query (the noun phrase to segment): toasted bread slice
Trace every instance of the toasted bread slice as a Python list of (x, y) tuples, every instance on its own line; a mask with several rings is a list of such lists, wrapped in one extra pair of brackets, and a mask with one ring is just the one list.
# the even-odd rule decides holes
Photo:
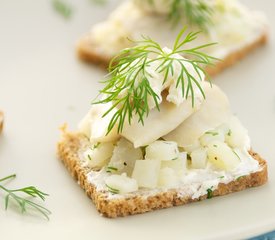
[[(126, 1), (117, 7), (106, 20), (93, 26), (90, 32), (81, 38), (77, 45), (77, 53), (81, 59), (106, 67), (114, 56), (122, 49), (130, 47), (134, 44), (127, 40), (127, 38), (138, 40), (142, 36), (147, 36), (158, 42), (163, 47), (172, 47), (172, 41), (187, 23), (184, 21), (171, 28), (171, 22), (167, 21), (167, 16), (157, 11), (144, 8), (145, 3), (141, 0), (141, 4), (137, 4), (136, 1)], [(222, 11), (219, 4), (214, 5), (212, 20), (213, 24), (206, 29), (199, 37), (195, 39), (196, 46), (205, 44), (207, 42), (214, 42), (218, 43), (205, 53), (220, 59), (215, 66), (207, 69), (207, 72), (212, 76), (218, 73), (224, 69), (236, 63), (254, 49), (266, 43), (268, 38), (269, 27), (265, 16), (260, 12), (249, 9), (244, 5), (235, 0), (232, 4), (224, 0)], [(199, 31), (201, 30), (198, 26), (190, 25), (189, 31)], [(187, 44), (187, 48), (193, 46)], [(166, 11), (169, 9), (167, 5)]]
[[(87, 173), (92, 174), (90, 168), (84, 165), (79, 156), (79, 151), (88, 145), (88, 139), (79, 133), (71, 133), (63, 129), (63, 138), (58, 144), (58, 153), (59, 157), (71, 174), (85, 191), (95, 204), (97, 209), (103, 216), (113, 218), (136, 214), (148, 212), (158, 209), (166, 208), (185, 204), (206, 199), (210, 197), (207, 194), (194, 199), (188, 192), (181, 193), (179, 189), (171, 189), (160, 191), (141, 190), (121, 197), (110, 197), (110, 193), (106, 191), (97, 190), (97, 186), (89, 182)], [(260, 157), (257, 153), (250, 151), (250, 155), (259, 162), (260, 170), (256, 172), (241, 177), (228, 183), (229, 184), (220, 183), (217, 188), (211, 193), (211, 197), (224, 195), (243, 190), (247, 188), (259, 186), (264, 184), (268, 178), (266, 161)]]
[(0, 111), (0, 134), (2, 132), (4, 121), (4, 116), (3, 112)]
[[(266, 31), (251, 43), (247, 45), (240, 50), (229, 53), (225, 58), (218, 62), (213, 66), (207, 68), (206, 71), (210, 76), (214, 76), (222, 71), (238, 62), (255, 49), (267, 43), (268, 37), (268, 33)], [(109, 56), (101, 54), (97, 51), (98, 46), (91, 39), (88, 34), (80, 39), (77, 45), (77, 53), (80, 59), (91, 63), (96, 64), (104, 68), (108, 67), (109, 63), (113, 56)]]

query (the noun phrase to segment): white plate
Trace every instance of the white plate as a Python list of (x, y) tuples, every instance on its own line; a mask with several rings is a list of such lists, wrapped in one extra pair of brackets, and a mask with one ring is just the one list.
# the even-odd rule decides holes
[[(275, 139), (275, 94), (274, 39), (271, 35), (270, 43), (265, 47), (257, 50), (242, 62), (218, 76), (214, 81), (228, 94), (234, 110), (249, 130), (254, 149), (268, 160), (270, 176), (269, 183), (261, 187), (210, 200), (136, 216), (112, 220), (100, 217), (92, 203), (69, 175), (65, 168), (56, 158), (56, 143), (59, 137), (58, 126), (67, 121), (72, 130), (89, 108), (90, 103), (100, 86), (97, 82), (105, 73), (97, 68), (83, 63), (76, 58), (74, 51), (75, 41), (90, 28), (93, 23), (105, 18), (115, 5), (117, 1), (112, 1), (104, 7), (96, 7), (88, 1), (74, 1), (75, 11), (72, 20), (66, 21), (52, 10), (50, 1), (32, 0), (19, 1), (13, 0), (2, 0), (0, 10), (0, 108), (5, 112), (6, 122), (3, 134), (0, 138), (0, 177), (12, 173), (17, 173), (19, 177), (10, 186), (36, 185), (50, 194), (45, 204), (53, 213), (49, 222), (27, 215), (23, 216), (12, 210), (5, 212), (1, 197), (0, 219), (1, 239), (54, 239), (118, 239), (122, 240), (127, 239), (232, 239), (249, 237), (275, 228), (275, 177), (274, 173)], [(273, 30), (275, 25), (274, 1), (270, 0), (264, 1), (246, 0), (245, 3), (256, 9), (263, 9), (268, 16)]]

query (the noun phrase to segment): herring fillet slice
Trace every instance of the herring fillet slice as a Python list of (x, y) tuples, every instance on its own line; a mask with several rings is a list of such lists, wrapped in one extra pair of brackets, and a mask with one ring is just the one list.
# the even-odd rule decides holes
[(138, 116), (134, 115), (131, 124), (125, 123), (123, 130), (121, 135), (133, 143), (135, 148), (142, 146), (145, 146), (157, 140), (163, 136), (167, 134), (179, 126), (182, 122), (199, 109), (204, 99), (202, 95), (198, 96), (197, 94), (194, 101), (194, 107), (192, 107), (192, 100), (190, 97), (185, 101), (178, 106), (165, 100), (159, 105), (160, 109), (159, 111), (157, 108), (152, 109), (148, 116), (144, 120), (144, 125), (140, 122), (138, 122)]
[(175, 129), (167, 134), (163, 138), (168, 141), (174, 141), (178, 143), (178, 146), (183, 147), (189, 146), (194, 144), (197, 139), (206, 132), (215, 128), (221, 124), (228, 121), (231, 115), (230, 106), (227, 96), (216, 86), (214, 85), (211, 87), (209, 83), (205, 83), (204, 88), (206, 99), (202, 104), (199, 110), (184, 121)]

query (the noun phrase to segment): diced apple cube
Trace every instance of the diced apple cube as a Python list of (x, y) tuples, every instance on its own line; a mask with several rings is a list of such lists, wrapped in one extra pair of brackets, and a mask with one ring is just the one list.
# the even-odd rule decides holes
[(119, 173), (126, 172), (128, 176), (131, 176), (135, 163), (136, 159), (142, 159), (143, 155), (142, 154), (142, 150), (139, 148), (134, 148), (133, 144), (124, 138), (121, 138), (118, 142), (114, 149), (113, 154), (110, 161), (108, 166), (111, 171), (113, 167), (115, 170), (116, 168), (116, 173)]
[(94, 145), (90, 148), (86, 150), (83, 154), (86, 161), (91, 168), (97, 168), (97, 169), (101, 168), (107, 164), (113, 153), (114, 148), (114, 144), (111, 142), (109, 143), (98, 143)]
[(179, 152), (178, 158), (174, 160), (168, 161), (162, 161), (161, 164), (161, 168), (171, 168), (179, 175), (180, 175), (186, 171), (187, 165), (187, 153), (185, 152), (181, 152), (180, 154)]
[(160, 167), (160, 161), (156, 160), (138, 160), (135, 162), (135, 166), (133, 171), (132, 178), (136, 179), (137, 182), (139, 187), (154, 188), (156, 187), (158, 182), (158, 178)]
[(184, 146), (184, 150), (189, 153), (195, 150), (196, 150), (196, 149), (201, 147), (200, 141), (198, 140), (196, 140), (193, 144), (186, 146)]
[(166, 141), (156, 141), (146, 147), (146, 153), (145, 158), (148, 159), (160, 160), (165, 161), (169, 161), (177, 158), (179, 153), (178, 149), (177, 144), (176, 142)]
[(224, 142), (225, 140), (224, 132), (220, 130), (216, 129), (213, 130), (209, 131), (208, 131), (203, 134), (200, 138), (200, 142), (202, 146), (206, 146), (211, 143), (211, 142), (216, 141)]
[(213, 165), (219, 169), (226, 170), (232, 170), (237, 167), (240, 162), (240, 160), (238, 156), (234, 151), (234, 150), (229, 147), (226, 143), (216, 141), (211, 143), (208, 146), (207, 155), (208, 153), (208, 159)]
[(158, 182), (158, 186), (162, 187), (173, 188), (178, 186), (179, 182), (179, 178), (174, 169), (167, 167), (160, 169)]
[(204, 169), (206, 167), (207, 163), (207, 150), (204, 148), (199, 148), (191, 153), (191, 167), (195, 169)]
[(239, 120), (239, 119), (234, 116), (230, 119), (229, 125), (229, 129), (226, 135), (224, 136), (226, 137), (225, 139), (228, 145), (233, 148), (244, 148), (249, 149), (250, 147), (250, 141), (249, 139), (247, 130), (244, 128)]
[(124, 173), (121, 175), (114, 175), (108, 176), (105, 180), (105, 181), (108, 191), (115, 194), (121, 194), (133, 192), (138, 190), (137, 180), (127, 177), (128, 176)]
[(224, 123), (220, 125), (215, 129), (223, 133), (225, 137), (226, 133), (227, 135), (229, 131), (229, 127), (228, 123)]

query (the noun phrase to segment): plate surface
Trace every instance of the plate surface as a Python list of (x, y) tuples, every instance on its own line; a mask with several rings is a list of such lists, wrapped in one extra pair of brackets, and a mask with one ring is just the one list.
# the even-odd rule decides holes
[[(19, 177), (9, 185), (16, 187), (34, 184), (50, 194), (45, 204), (53, 213), (49, 222), (45, 221), (39, 217), (23, 216), (12, 210), (5, 212), (2, 197), (0, 211), (1, 235), (2, 239), (102, 239), (120, 239), (166, 239), (229, 239), (244, 238), (260, 234), (275, 228), (275, 158), (275, 81), (274, 52), (275, 40), (271, 33), (269, 45), (255, 51), (247, 58), (237, 65), (219, 75), (214, 81), (229, 95), (233, 111), (237, 114), (249, 131), (254, 150), (268, 160), (270, 181), (265, 186), (205, 201), (146, 214), (113, 220), (100, 217), (92, 203), (69, 175), (66, 169), (56, 158), (56, 143), (59, 138), (58, 126), (67, 121), (72, 130), (90, 107), (90, 102), (95, 96), (100, 86), (97, 82), (104, 76), (105, 72), (97, 68), (83, 63), (76, 58), (74, 50), (76, 40), (95, 23), (105, 18), (119, 1), (110, 1), (104, 6), (95, 6), (89, 1), (70, 1), (75, 7), (72, 19), (66, 20), (56, 13), (51, 6), (51, 1), (41, 0), (31, 1), (1, 0), (0, 15), (0, 107), (5, 113), (5, 128), (0, 140), (0, 177), (16, 172)], [(271, 0), (264, 1), (245, 0), (244, 3), (255, 9), (262, 9), (267, 15), (271, 24), (271, 32), (275, 32), (275, 2)]]

